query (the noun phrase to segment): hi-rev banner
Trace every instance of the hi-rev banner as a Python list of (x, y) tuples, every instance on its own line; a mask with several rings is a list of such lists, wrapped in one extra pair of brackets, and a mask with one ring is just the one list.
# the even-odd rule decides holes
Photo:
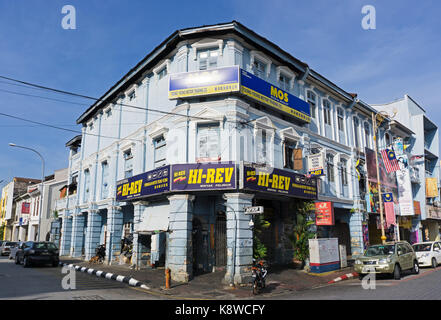
[(317, 181), (315, 177), (308, 178), (301, 174), (294, 173), (286, 170), (283, 170), (270, 167), (260, 167), (244, 166), (242, 176), (243, 182), (243, 189), (253, 190), (290, 196), (308, 199), (317, 199)]

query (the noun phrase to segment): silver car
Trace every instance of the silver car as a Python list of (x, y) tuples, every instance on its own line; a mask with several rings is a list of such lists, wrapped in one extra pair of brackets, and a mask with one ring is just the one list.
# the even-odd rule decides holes
[(21, 242), (16, 242), (13, 247), (10, 248), (9, 258), (11, 261), (11, 259), (15, 260), (16, 254), (19, 248), (19, 247), (22, 242), (20, 241)]
[(18, 242), (4, 241), (1, 246), (0, 249), (0, 254), (1, 256), (5, 255), (9, 255), (10, 253), (10, 249)]

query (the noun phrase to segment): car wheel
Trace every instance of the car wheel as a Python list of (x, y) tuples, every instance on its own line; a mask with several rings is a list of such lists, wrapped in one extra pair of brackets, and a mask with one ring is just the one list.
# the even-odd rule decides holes
[(15, 264), (19, 265), (20, 263), (18, 256), (16, 254), (15, 260)]
[(23, 267), (25, 268), (30, 267), (30, 263), (27, 257), (24, 257), (23, 260)]
[(393, 275), (393, 276), (395, 280), (400, 280), (401, 278), (401, 269), (399, 265), (397, 263), (394, 268)]
[(436, 268), (438, 264), (437, 260), (435, 259), (437, 258), (432, 258), (432, 268)]
[(419, 272), (419, 266), (417, 260), (414, 260), (413, 268), (412, 269), (412, 273), (414, 274), (418, 274)]

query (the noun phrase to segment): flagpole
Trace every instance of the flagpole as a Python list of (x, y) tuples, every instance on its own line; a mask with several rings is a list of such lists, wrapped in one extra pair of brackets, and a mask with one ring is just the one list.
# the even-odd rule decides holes
[(381, 234), (382, 234), (381, 239), (383, 244), (384, 244), (386, 239), (384, 227), (383, 210), (383, 206), (381, 190), (380, 171), (378, 160), (378, 155), (377, 134), (377, 130), (376, 116), (375, 118), (373, 111), (372, 113), (373, 131), (374, 135), (373, 139), (374, 143), (375, 155), (376, 164), (377, 176), (378, 196), (378, 200), (380, 205), (380, 214)]

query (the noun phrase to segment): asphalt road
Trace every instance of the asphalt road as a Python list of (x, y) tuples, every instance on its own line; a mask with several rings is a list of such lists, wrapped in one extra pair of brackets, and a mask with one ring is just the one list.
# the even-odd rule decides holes
[(141, 289), (131, 287), (126, 284), (111, 280), (101, 278), (80, 272), (75, 272), (76, 290), (65, 290), (62, 286), (62, 279), (67, 275), (62, 273), (62, 267), (38, 266), (30, 268), (25, 268), (21, 265), (17, 265), (5, 256), (0, 258), (0, 299), (51, 300), (121, 300), (162, 299), (164, 297), (148, 294)]
[(281, 295), (273, 298), (282, 299), (303, 300), (307, 299), (320, 300), (441, 300), (441, 265), (435, 269), (431, 268), (421, 268), (419, 275), (414, 275), (409, 272), (404, 273), (403, 277), (399, 280), (394, 280), (389, 277), (381, 276), (375, 279), (375, 283), (372, 281), (372, 289), (366, 289), (362, 287), (362, 282), (357, 278), (346, 280), (314, 289)]

